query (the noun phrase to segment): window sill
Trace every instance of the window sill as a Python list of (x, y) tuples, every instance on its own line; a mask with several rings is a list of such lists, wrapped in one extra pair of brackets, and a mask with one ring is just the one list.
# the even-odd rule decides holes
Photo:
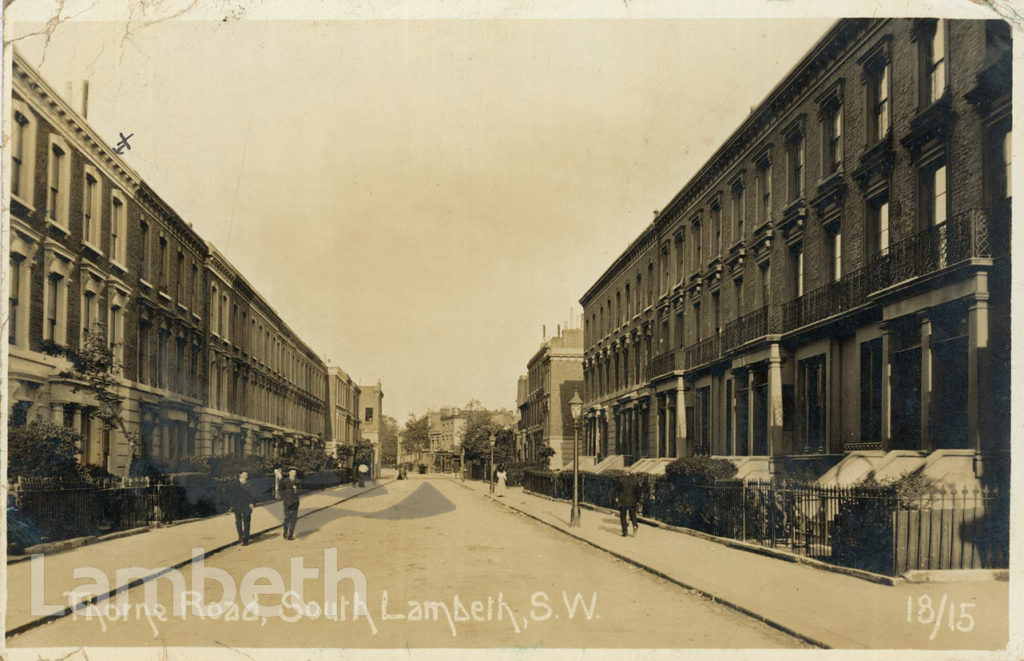
[(168, 303), (172, 300), (170, 296), (162, 289), (158, 291), (158, 297), (162, 300)]
[(83, 240), (82, 244), (85, 249), (94, 255), (99, 257), (103, 257), (103, 253), (101, 249), (95, 244), (90, 241)]
[(176, 303), (176, 307), (179, 311), (183, 313), (187, 313), (188, 311), (187, 307), (179, 302), (180, 303)]
[(141, 276), (138, 281), (140, 286), (147, 292), (151, 291), (153, 288), (152, 284), (143, 278)]
[(50, 218), (47, 218), (46, 225), (55, 229), (59, 233), (66, 237), (70, 236), (70, 231), (67, 226), (56, 221)]
[(18, 195), (11, 193), (10, 197), (11, 201), (15, 202), (26, 209), (30, 213), (35, 213), (36, 210), (34, 206)]
[(110, 258), (110, 264), (115, 270), (119, 271), (122, 276), (128, 273), (128, 268), (114, 258)]

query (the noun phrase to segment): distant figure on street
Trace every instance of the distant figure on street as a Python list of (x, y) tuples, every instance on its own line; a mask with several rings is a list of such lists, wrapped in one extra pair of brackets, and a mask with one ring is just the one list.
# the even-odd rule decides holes
[(230, 485), (228, 496), (230, 510), (234, 513), (236, 529), (241, 546), (248, 545), (252, 512), (253, 512), (256, 500), (248, 483), (248, 471), (240, 471), (238, 480)]
[(274, 496), (275, 500), (280, 498), (280, 493), (279, 491), (280, 483), (283, 477), (282, 470), (280, 467), (275, 467), (274, 472), (275, 481), (274, 484)]
[(622, 532), (622, 536), (628, 536), (627, 521), (627, 512), (632, 525), (634, 536), (638, 530), (637, 508), (639, 485), (635, 476), (630, 473), (623, 473), (619, 478), (616, 487), (616, 500), (619, 511)]
[(503, 466), (499, 466), (498, 471), (496, 474), (497, 488), (497, 495), (500, 497), (504, 495), (507, 481), (507, 474)]
[(358, 487), (365, 487), (365, 482), (366, 476), (369, 470), (367, 464), (360, 464), (358, 468), (359, 478)]
[(300, 490), (301, 486), (297, 477), (297, 473), (296, 469), (290, 469), (287, 478), (282, 479), (280, 483), (280, 496), (284, 511), (283, 538), (290, 540), (294, 539), (294, 533), (297, 521), (300, 497)]

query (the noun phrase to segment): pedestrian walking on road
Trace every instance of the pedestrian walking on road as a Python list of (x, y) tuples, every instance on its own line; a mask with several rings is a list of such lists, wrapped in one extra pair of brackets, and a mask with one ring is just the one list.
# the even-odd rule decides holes
[(290, 540), (294, 539), (294, 533), (297, 521), (300, 497), (301, 485), (297, 477), (297, 473), (296, 469), (290, 469), (288, 473), (288, 477), (281, 480), (280, 485), (280, 496), (284, 511), (283, 538)]
[(369, 468), (364, 464), (360, 464), (358, 468), (358, 473), (359, 477), (358, 486), (361, 487), (365, 487), (365, 481)]
[(228, 493), (228, 500), (230, 509), (234, 514), (239, 543), (243, 546), (248, 545), (252, 512), (253, 512), (256, 500), (251, 490), (251, 486), (248, 482), (248, 471), (240, 471), (237, 481), (231, 483)]
[(619, 511), (622, 536), (628, 536), (627, 519), (627, 513), (631, 522), (634, 536), (638, 530), (637, 508), (639, 485), (635, 476), (630, 473), (623, 473), (619, 478), (616, 487), (616, 500)]
[(507, 474), (503, 466), (499, 466), (498, 471), (496, 474), (497, 486), (497, 494), (499, 497), (504, 496), (507, 482)]

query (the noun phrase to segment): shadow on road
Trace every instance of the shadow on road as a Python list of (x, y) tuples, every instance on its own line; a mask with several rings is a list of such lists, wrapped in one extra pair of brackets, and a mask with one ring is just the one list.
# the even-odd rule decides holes
[[(318, 531), (329, 522), (348, 516), (371, 519), (394, 520), (411, 520), (432, 517), (453, 511), (457, 506), (429, 483), (424, 483), (398, 503), (374, 512), (359, 511), (337, 507), (332, 507), (303, 516), (299, 520), (296, 531), (296, 538), (303, 539)], [(274, 509), (274, 516), (279, 520), (283, 520), (283, 508), (279, 506)]]
[[(365, 488), (355, 487), (357, 492), (345, 495), (345, 499), (358, 497), (362, 499), (374, 498), (390, 494), (389, 493), (386, 486), (380, 486), (374, 490), (375, 483), (367, 482)], [(266, 511), (275, 519), (277, 523), (283, 523), (284, 515), (284, 510), (282, 502), (275, 502), (264, 506)], [(332, 512), (332, 506), (331, 506), (322, 512)]]

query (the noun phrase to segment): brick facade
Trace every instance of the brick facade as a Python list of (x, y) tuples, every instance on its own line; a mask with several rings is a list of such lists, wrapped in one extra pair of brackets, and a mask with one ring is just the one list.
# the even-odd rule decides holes
[[(42, 417), (78, 428), (84, 435), (82, 460), (121, 475), (128, 469), (131, 454), (166, 461), (217, 454), (274, 454), (287, 444), (323, 442), (327, 431), (327, 369), (323, 361), (298, 338), (242, 276), (162, 200), (16, 52), (13, 59), (10, 242), (11, 289), (9, 307), (9, 414), (27, 420)], [(68, 365), (58, 354), (61, 346), (79, 347), (86, 327), (106, 333), (119, 359), (128, 428), (141, 434), (141, 447), (132, 449), (119, 432), (106, 430), (89, 416), (91, 397), (58, 375)], [(230, 297), (228, 312), (235, 317), (234, 334), (222, 337), (213, 326), (213, 281)], [(211, 391), (211, 370), (216, 366), (218, 390)]]
[[(1009, 33), (1004, 23), (966, 20), (848, 19), (838, 21), (580, 300), (585, 310), (586, 454), (624, 456), (627, 464), (642, 458), (700, 454), (773, 459), (753, 462), (766, 470), (781, 457), (803, 457), (817, 469), (854, 451), (885, 452), (893, 450), (993, 452), (1008, 448), (1004, 422), (992, 422), (989, 400), (1008, 395), (1008, 376), (997, 366), (1008, 359), (1008, 342), (989, 348), (992, 329), (1008, 324), (1008, 242), (1009, 196), (999, 185), (1005, 166), (998, 146), (1009, 129)], [(654, 300), (632, 298), (628, 315), (618, 312), (632, 283), (634, 293), (644, 278), (656, 286)], [(878, 346), (885, 373), (875, 374), (873, 352)], [(942, 431), (960, 417), (967, 422), (953, 432)], [(945, 411), (958, 400), (956, 416)]]

